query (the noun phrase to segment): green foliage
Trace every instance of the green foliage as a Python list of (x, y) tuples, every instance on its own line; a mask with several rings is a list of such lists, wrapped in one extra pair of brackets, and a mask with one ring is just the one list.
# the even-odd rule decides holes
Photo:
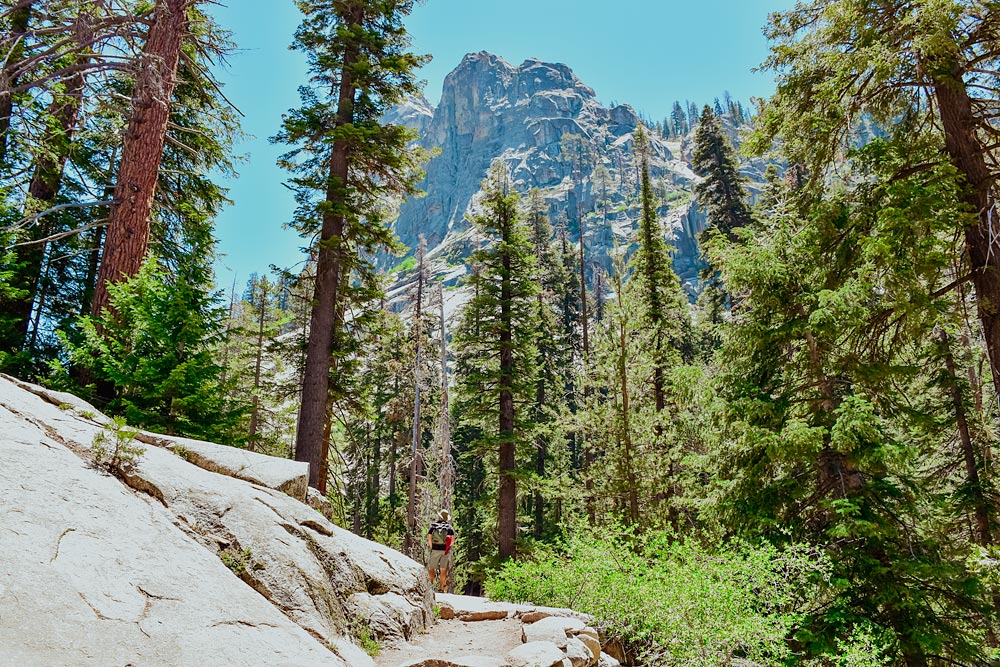
[[(536, 339), (538, 328), (536, 257), (529, 236), (530, 230), (520, 213), (518, 195), (510, 191), (509, 175), (504, 165), (497, 161), (483, 185), (483, 212), (471, 220), (484, 239), (484, 244), (471, 258), (474, 269), (467, 281), (473, 296), (464, 309), (454, 335), (458, 395), (456, 403), (461, 406), (455, 440), (468, 435), (466, 456), (493, 459), (498, 449), (521, 441), (531, 434), (532, 412), (521, 407), (530, 404), (535, 394), (538, 358)], [(501, 404), (505, 392), (509, 392), (515, 406), (512, 425), (505, 427)]]
[(409, 272), (415, 268), (417, 264), (417, 260), (413, 255), (405, 259), (390, 270), (390, 274)]
[(119, 476), (129, 473), (145, 452), (145, 448), (135, 443), (135, 438), (139, 431), (128, 427), (126, 421), (120, 417), (116, 417), (110, 425), (94, 436), (91, 447), (91, 451), (94, 463)]
[(116, 313), (94, 320), (84, 317), (80, 323), (82, 339), (79, 344), (67, 343), (74, 363), (92, 368), (97, 381), (113, 383), (117, 395), (108, 407), (110, 412), (124, 416), (130, 423), (171, 434), (184, 435), (223, 442), (240, 442), (242, 436), (234, 430), (241, 406), (228, 404), (221, 388), (221, 369), (214, 359), (214, 351), (222, 332), (221, 310), (208, 285), (196, 281), (191, 274), (199, 266), (193, 260), (179, 266), (180, 274), (173, 274), (152, 257), (132, 280), (110, 287), (111, 301)]
[(487, 591), (492, 598), (576, 609), (595, 616), (610, 636), (618, 638), (643, 656), (643, 663), (701, 667), (729, 664), (736, 655), (767, 667), (782, 665), (794, 655), (785, 640), (820, 589), (830, 565), (811, 548), (731, 545), (711, 552), (692, 540), (678, 540), (666, 533), (654, 532), (638, 535), (615, 527), (596, 532), (580, 525), (558, 551), (537, 555), (534, 560), (509, 564), (488, 579)]
[(240, 578), (244, 578), (254, 572), (266, 568), (263, 564), (254, 560), (251, 549), (242, 549), (244, 550), (226, 548), (222, 550), (219, 554), (220, 559), (224, 565)]
[(699, 204), (705, 211), (709, 224), (720, 233), (731, 237), (737, 229), (750, 223), (751, 213), (743, 183), (745, 179), (740, 175), (733, 148), (724, 132), (720, 118), (714, 114), (710, 107), (705, 105), (695, 134), (691, 168), (703, 179), (694, 186)]
[(369, 656), (376, 657), (381, 651), (381, 647), (376, 638), (374, 633), (366, 619), (358, 616), (351, 625), (351, 632), (354, 639), (358, 646), (364, 650)]

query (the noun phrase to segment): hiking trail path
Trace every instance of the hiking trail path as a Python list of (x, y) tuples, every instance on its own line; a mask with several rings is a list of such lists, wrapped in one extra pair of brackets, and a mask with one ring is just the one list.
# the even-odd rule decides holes
[(483, 598), (437, 593), (436, 598), (439, 618), (426, 632), (415, 635), (407, 642), (385, 647), (375, 659), (376, 667), (619, 667), (622, 663), (611, 654), (624, 655), (614, 642), (603, 641), (588, 615), (565, 609), (497, 602)]

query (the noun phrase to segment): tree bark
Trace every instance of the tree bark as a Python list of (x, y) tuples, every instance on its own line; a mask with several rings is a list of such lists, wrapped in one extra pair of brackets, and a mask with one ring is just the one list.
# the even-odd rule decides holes
[(111, 208), (101, 264), (91, 306), (91, 313), (98, 317), (109, 305), (108, 285), (126, 280), (137, 274), (143, 263), (148, 247), (150, 231), (150, 220), (181, 48), (187, 32), (189, 0), (157, 0), (154, 10), (153, 19), (139, 64), (133, 97), (133, 105), (124, 142), (114, 199)]
[(446, 325), (444, 307), (444, 288), (439, 283), (439, 314), (441, 338), (440, 342), (441, 384), (441, 411), (439, 415), (441, 456), (440, 465), (440, 476), (442, 507), (453, 513), (454, 466), (452, 461), (448, 382)]
[(963, 201), (977, 214), (976, 222), (965, 229), (965, 242), (976, 296), (977, 310), (982, 326), (995, 389), (1000, 398), (1000, 235), (993, 225), (993, 218), (997, 216), (992, 194), (994, 180), (985, 158), (986, 150), (976, 133), (977, 122), (959, 65), (953, 62), (944, 68), (932, 63), (934, 74), (932, 78), (934, 95), (938, 105), (945, 136), (945, 148), (950, 160), (964, 178)]
[(259, 423), (261, 374), (263, 353), (264, 328), (268, 294), (268, 284), (262, 280), (259, 286), (261, 293), (258, 321), (258, 332), (256, 346), (253, 403), (248, 438), (248, 450), (253, 451)]
[[(345, 218), (331, 210), (337, 207), (325, 206), (323, 210), (317, 264), (317, 271), (307, 347), (300, 413), (296, 436), (295, 459), (310, 464), (309, 485), (318, 489), (325, 472), (325, 457), (328, 449), (323, 436), (329, 385), (332, 347), (335, 339), (336, 315), (340, 294)], [(350, 147), (346, 140), (340, 139), (333, 143), (329, 164), (329, 183), (326, 194), (326, 203), (341, 202), (344, 198), (344, 189), (348, 182), (350, 166)], [(345, 53), (340, 75), (338, 94), (338, 107), (335, 123), (338, 128), (353, 123), (355, 90), (352, 68), (358, 57), (357, 52), (353, 50)], [(364, 19), (363, 7), (354, 7), (346, 23), (359, 25)]]
[(502, 220), (500, 226), (503, 231), (503, 253), (502, 258), (503, 272), (501, 282), (500, 348), (499, 413), (499, 517), (498, 521), (499, 537), (499, 557), (501, 561), (511, 558), (516, 554), (516, 481), (513, 474), (516, 466), (514, 434), (515, 418), (513, 395), (514, 352), (513, 347), (512, 282), (511, 276), (512, 262), (507, 246), (513, 220)]
[(623, 288), (621, 273), (617, 272), (617, 285), (619, 308), (619, 345), (617, 365), (621, 395), (622, 431), (621, 436), (622, 440), (629, 509), (630, 525), (637, 525), (639, 520), (638, 495), (638, 484), (634, 469), (633, 454), (633, 446), (630, 421), (630, 401), (628, 385), (627, 362), (627, 353), (628, 329), (625, 311)]
[[(79, 114), (86, 82), (85, 70), (79, 70), (67, 80), (64, 92), (54, 95), (46, 111), (53, 121), (42, 142), (42, 148), (36, 160), (24, 210), (24, 217), (35, 215), (45, 210), (55, 199), (61, 187), (65, 166), (71, 150), (73, 138), (79, 122)], [(38, 327), (30, 325), (34, 302), (39, 301), (38, 311), (42, 310), (44, 297), (38, 294), (42, 278), (47, 245), (43, 240), (52, 234), (52, 226), (47, 217), (41, 217), (31, 226), (26, 245), (18, 246), (15, 250), (14, 264), (23, 267), (19, 270), (24, 279), (24, 294), (19, 298), (0, 303), (0, 307), (15, 318), (15, 325), (10, 343), (12, 347), (24, 347), (29, 329), (33, 331), (28, 349), (33, 349)], [(92, 54), (88, 46), (92, 42), (94, 33), (93, 17), (84, 9), (77, 17), (76, 32), (81, 49), (76, 58), (77, 64), (87, 64)], [(0, 108), (0, 115), (12, 113), (10, 109)], [(0, 96), (0, 107), (6, 102)]]
[(991, 531), (988, 500), (984, 495), (973, 443), (965, 409), (961, 388), (957, 380), (956, 364), (951, 349), (949, 335), (942, 329), (939, 333), (939, 338), (946, 368), (949, 388), (951, 395), (960, 441), (960, 447), (966, 468), (967, 480), (973, 501), (976, 524), (976, 541), (983, 546), (990, 546), (993, 542)]
[(420, 422), (421, 418), (420, 401), (420, 373), (422, 333), (421, 329), (423, 284), (424, 274), (424, 255), (425, 243), (422, 237), (418, 249), (417, 284), (414, 323), (415, 349), (414, 372), (414, 400), (411, 455), (409, 469), (409, 480), (407, 514), (407, 532), (404, 543), (404, 551), (411, 557), (415, 556), (416, 534), (416, 505), (418, 462), (420, 455), (419, 450), (421, 431)]

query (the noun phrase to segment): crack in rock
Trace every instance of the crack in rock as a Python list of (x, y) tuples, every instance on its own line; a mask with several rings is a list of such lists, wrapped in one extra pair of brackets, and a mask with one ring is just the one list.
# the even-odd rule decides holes
[(58, 557), (62, 540), (70, 533), (76, 531), (76, 529), (71, 527), (65, 529), (60, 535), (56, 542), (53, 555), (50, 560), (50, 563), (55, 561)]

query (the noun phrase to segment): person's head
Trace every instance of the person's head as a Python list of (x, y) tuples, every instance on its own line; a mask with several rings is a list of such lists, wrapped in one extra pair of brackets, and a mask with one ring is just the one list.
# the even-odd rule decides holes
[(438, 520), (441, 521), (446, 521), (446, 522), (450, 520), (450, 512), (446, 509), (441, 509), (438, 515)]

